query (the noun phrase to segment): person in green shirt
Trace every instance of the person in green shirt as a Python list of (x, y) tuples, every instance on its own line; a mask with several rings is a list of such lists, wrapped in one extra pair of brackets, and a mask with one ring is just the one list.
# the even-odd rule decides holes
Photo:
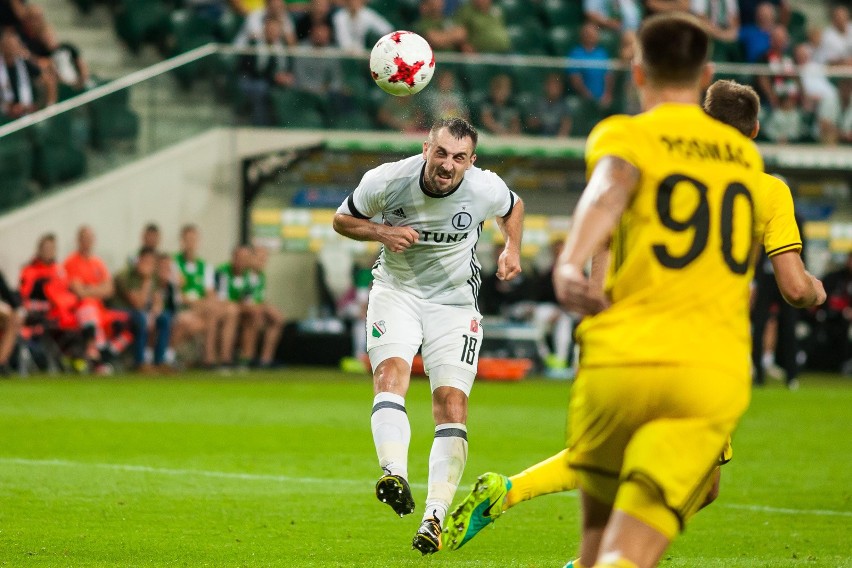
[[(253, 359), (256, 350), (258, 337), (263, 321), (263, 309), (255, 302), (254, 283), (251, 270), (252, 264), (252, 248), (246, 245), (239, 245), (233, 249), (231, 262), (220, 265), (216, 271), (216, 288), (219, 299), (237, 310), (240, 335), (240, 345), (239, 368), (246, 368)], [(233, 342), (222, 347), (233, 350)]]
[(467, 38), (467, 32), (463, 26), (444, 16), (444, 0), (422, 0), (419, 9), (419, 19), (414, 22), (412, 30), (424, 37), (435, 51), (460, 51)]
[(260, 367), (267, 368), (271, 367), (285, 321), (284, 314), (276, 307), (270, 304), (266, 299), (266, 267), (269, 255), (268, 249), (256, 245), (253, 249), (251, 274), (253, 299), (261, 314), (261, 332), (263, 336), (258, 362)]
[[(179, 280), (183, 312), (191, 314), (190, 318), (196, 325), (200, 320), (204, 329), (204, 347), (203, 362), (206, 367), (214, 367), (219, 363), (227, 365), (233, 362), (233, 348), (237, 331), (239, 308), (218, 298), (215, 287), (215, 277), (212, 265), (198, 257), (199, 233), (197, 226), (189, 224), (182, 227), (180, 235), (181, 249), (174, 257), (175, 271)], [(217, 344), (221, 345), (217, 354)]]
[(511, 48), (511, 42), (501, 9), (493, 4), (492, 0), (471, 0), (459, 8), (454, 16), (457, 23), (464, 27), (467, 33), (467, 39), (461, 48), (465, 52), (488, 53), (508, 53)]

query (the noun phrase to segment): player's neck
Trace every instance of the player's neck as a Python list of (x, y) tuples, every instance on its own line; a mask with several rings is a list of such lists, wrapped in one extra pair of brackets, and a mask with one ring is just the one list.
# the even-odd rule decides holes
[(648, 111), (661, 104), (670, 103), (699, 105), (700, 95), (696, 88), (670, 87), (665, 88), (645, 89), (640, 93), (643, 111)]

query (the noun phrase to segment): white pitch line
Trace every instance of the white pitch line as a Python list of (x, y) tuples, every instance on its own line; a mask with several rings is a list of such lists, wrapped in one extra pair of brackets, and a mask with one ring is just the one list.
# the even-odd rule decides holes
[[(253, 481), (271, 481), (285, 483), (324, 484), (343, 484), (361, 486), (372, 486), (373, 480), (364, 480), (289, 476), (270, 474), (259, 474), (205, 470), (162, 468), (141, 465), (83, 462), (53, 459), (49, 460), (41, 460), (21, 458), (0, 458), (0, 464), (9, 464), (29, 466), (86, 467), (119, 471), (136, 472), (175, 476), (192, 476)], [(822, 516), (852, 517), (852, 512), (831, 510), (782, 508), (758, 505), (727, 503), (720, 503), (716, 506), (737, 509), (776, 514), (800, 514)], [(421, 483), (412, 483), (411, 486), (420, 489), (426, 489), (428, 485)], [(572, 492), (567, 496), (575, 496)]]

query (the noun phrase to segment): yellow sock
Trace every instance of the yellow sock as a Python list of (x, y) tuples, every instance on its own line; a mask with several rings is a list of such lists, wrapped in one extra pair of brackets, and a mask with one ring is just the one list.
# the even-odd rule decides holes
[(507, 496), (505, 507), (507, 509), (523, 501), (542, 495), (573, 490), (577, 487), (576, 475), (567, 467), (567, 449), (537, 464), (510, 478), (512, 486)]
[(568, 563), (565, 568), (586, 568), (580, 563), (579, 559), (577, 559), (573, 561)]

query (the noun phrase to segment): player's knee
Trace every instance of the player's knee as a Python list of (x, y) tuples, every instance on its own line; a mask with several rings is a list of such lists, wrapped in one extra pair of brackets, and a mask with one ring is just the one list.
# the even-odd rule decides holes
[(375, 367), (374, 374), (374, 382), (375, 392), (390, 392), (404, 396), (407, 390), (410, 373), (410, 368), (408, 364), (404, 359), (397, 357), (392, 357), (384, 360)]
[(439, 424), (446, 423), (466, 423), (467, 413), (467, 404), (468, 398), (464, 391), (454, 387), (442, 386), (435, 389), (432, 396), (433, 402), (433, 413), (435, 421)]

